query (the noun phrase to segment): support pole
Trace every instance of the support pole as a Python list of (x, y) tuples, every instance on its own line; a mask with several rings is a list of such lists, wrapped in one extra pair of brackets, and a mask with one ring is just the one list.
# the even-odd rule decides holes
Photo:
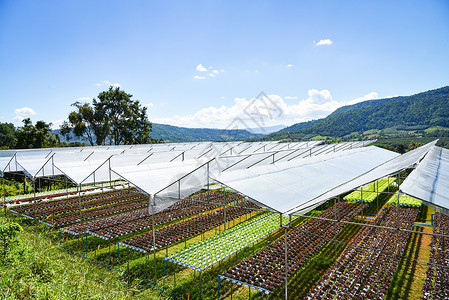
[[(334, 225), (334, 259), (336, 256), (336, 246), (337, 248), (336, 244), (337, 230), (336, 225), (337, 227), (337, 222), (335, 222)], [(334, 198), (334, 210), (335, 220), (337, 220), (337, 198)]]
[(288, 229), (286, 225), (285, 230), (285, 300), (288, 300), (288, 262), (287, 237)]
[(4, 174), (2, 174), (2, 188), (3, 204), (4, 208), (5, 218), (7, 218), (7, 213), (6, 202), (6, 198), (4, 186)]
[[(397, 193), (397, 213), (396, 220), (399, 220), (399, 204), (400, 194), (399, 190), (400, 180), (400, 175), (398, 172), (397, 177), (397, 184), (398, 188)], [(398, 222), (398, 226), (399, 228), (399, 224)]]
[[(154, 267), (154, 276), (155, 280), (157, 278), (156, 273), (156, 255), (155, 238), (154, 218), (155, 210), (155, 204), (156, 206), (155, 199), (155, 194), (153, 197), (153, 204), (151, 208), (152, 214), (152, 227), (153, 245), (153, 251), (154, 259), (153, 263)], [(151, 202), (151, 194), (150, 196), (150, 204)]]

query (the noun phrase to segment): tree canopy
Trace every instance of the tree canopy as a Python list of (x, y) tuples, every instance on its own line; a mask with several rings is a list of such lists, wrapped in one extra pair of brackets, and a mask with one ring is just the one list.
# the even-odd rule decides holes
[(147, 116), (147, 108), (141, 106), (139, 100), (132, 100), (132, 95), (125, 92), (118, 87), (110, 87), (107, 91), (103, 91), (98, 95), (98, 99), (93, 99), (92, 104), (76, 102), (72, 104), (76, 109), (68, 115), (68, 122), (64, 122), (61, 128), (61, 132), (68, 140), (71, 132), (78, 137), (82, 137), (92, 145), (105, 145), (136, 144), (153, 143), (157, 141), (151, 138), (152, 125)]
[(52, 123), (47, 123), (43, 121), (37, 121), (34, 126), (29, 118), (23, 119), (24, 126), (18, 128), (16, 133), (17, 141), (15, 148), (23, 149), (34, 148), (56, 147), (60, 145), (59, 135), (51, 133), (51, 127)]

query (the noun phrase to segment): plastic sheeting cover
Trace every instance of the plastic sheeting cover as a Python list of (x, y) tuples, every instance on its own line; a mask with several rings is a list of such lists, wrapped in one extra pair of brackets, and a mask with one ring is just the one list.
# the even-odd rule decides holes
[[(429, 143), (402, 155), (397, 155), (393, 159), (385, 161), (384, 163), (379, 163), (376, 167), (357, 176), (348, 181), (336, 186), (319, 196), (305, 203), (303, 203), (294, 209), (291, 210), (287, 213), (298, 213), (312, 205), (322, 202), (359, 187), (371, 182), (396, 173), (402, 170), (409, 168), (418, 164), (429, 151), (435, 145), (436, 141)], [(374, 155), (373, 157), (366, 159), (375, 159)], [(374, 146), (370, 146), (369, 148)]]
[(413, 170), (400, 187), (401, 192), (447, 209), (449, 209), (449, 150), (434, 146), (419, 164), (417, 168)]
[(363, 174), (381, 164), (397, 156), (397, 153), (371, 146), (366, 148), (360, 148), (292, 161), (240, 170), (225, 172), (218, 175), (213, 175), (214, 179), (232, 188), (281, 213), (289, 212), (299, 206), (307, 203), (326, 192), (342, 184)]

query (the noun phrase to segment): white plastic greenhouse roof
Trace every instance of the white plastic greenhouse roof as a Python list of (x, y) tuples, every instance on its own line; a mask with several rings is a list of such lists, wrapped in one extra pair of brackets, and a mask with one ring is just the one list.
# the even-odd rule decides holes
[(364, 185), (387, 176), (397, 174), (399, 171), (416, 166), (420, 161), (429, 151), (435, 145), (436, 141), (434, 141), (416, 149), (408, 152), (402, 155), (397, 155), (393, 158), (377, 165), (373, 168), (338, 185), (322, 194), (299, 205), (295, 208), (287, 212), (292, 213), (304, 211), (317, 204), (352, 190)]
[(239, 170), (226, 172), (217, 175), (213, 175), (215, 180), (248, 196), (260, 203), (277, 211), (283, 213), (289, 212), (300, 206), (308, 203), (315, 198), (344, 183), (358, 177), (376, 167), (398, 156), (400, 154), (372, 146), (360, 148), (296, 160)]
[(400, 188), (401, 192), (420, 199), (427, 202), (449, 209), (449, 150), (435, 146), (431, 148), (429, 152), (419, 164), (417, 168), (411, 172), (411, 173), (401, 185)]

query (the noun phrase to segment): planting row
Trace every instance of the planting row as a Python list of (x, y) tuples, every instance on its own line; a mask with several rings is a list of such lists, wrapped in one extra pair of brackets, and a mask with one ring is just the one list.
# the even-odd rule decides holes
[(108, 226), (90, 230), (89, 233), (93, 234), (106, 239), (110, 239), (128, 234), (151, 227), (153, 224), (156, 225), (163, 224), (178, 219), (212, 209), (227, 203), (233, 202), (242, 197), (235, 193), (225, 193), (211, 192), (211, 193), (196, 195), (193, 197), (185, 200), (181, 200), (169, 207), (159, 212), (154, 214), (154, 218), (149, 214), (145, 216), (125, 222), (121, 222), (117, 224), (112, 224)]
[[(279, 214), (270, 213), (266, 213), (250, 220), (250, 221), (239, 224), (234, 227), (204, 241), (198, 243), (169, 257), (171, 260), (199, 268), (204, 269), (220, 261), (241, 249), (269, 234), (279, 228), (281, 223)], [(288, 217), (284, 216), (282, 222), (284, 224), (288, 223)]]
[[(93, 234), (107, 239), (138, 231), (152, 226), (152, 220), (150, 212), (148, 208), (115, 215), (109, 217), (96, 219), (80, 224), (76, 224), (63, 228), (70, 232), (78, 234), (88, 231)], [(201, 212), (205, 210), (217, 207), (218, 205), (225, 204), (235, 201), (239, 196), (234, 193), (204, 192), (202, 193), (196, 193), (189, 197), (181, 200), (175, 203), (169, 207), (155, 214), (155, 225), (160, 224)]]
[[(55, 198), (74, 195), (78, 195), (78, 187), (71, 187), (73, 188), (55, 190), (40, 192), (35, 193), (37, 194), (27, 194), (11, 196), (6, 197), (5, 202), (8, 205), (21, 204), (51, 200)], [(116, 189), (124, 187), (125, 185), (123, 181), (116, 181), (108, 183), (107, 188), (112, 187)], [(83, 185), (83, 190), (80, 192), (87, 192), (92, 191), (98, 189), (98, 186), (92, 185)], [(1, 203), (0, 206), (3, 206), (3, 203)]]
[[(384, 299), (387, 293), (389, 285), (401, 258), (401, 257), (411, 233), (402, 231), (371, 227), (367, 227), (359, 234), (354, 238), (337, 261), (320, 279), (314, 288), (311, 289), (306, 299), (339, 299), (343, 298), (358, 299)], [(418, 214), (418, 210), (410, 208), (401, 208), (399, 211), (395, 208), (384, 208), (372, 223), (377, 225), (411, 230)]]
[(27, 215), (36, 218), (54, 216), (61, 214), (76, 212), (82, 210), (90, 209), (103, 206), (112, 204), (125, 202), (142, 199), (143, 195), (135, 190), (133, 191), (125, 192), (121, 192), (110, 197), (98, 197), (98, 195), (90, 201), (87, 201), (74, 204), (58, 206), (40, 210), (27, 212)]
[[(449, 266), (449, 237), (433, 236), (430, 243), (431, 248), (428, 267), (426, 274), (426, 280), (422, 291), (423, 299), (449, 299), (449, 278), (448, 274)], [(435, 213), (433, 232), (438, 234), (449, 235), (449, 216), (441, 213)]]
[(145, 198), (138, 198), (131, 201), (115, 203), (111, 205), (102, 206), (93, 209), (78, 211), (74, 213), (56, 216), (51, 216), (43, 220), (48, 223), (54, 226), (61, 226), (82, 221), (109, 215), (120, 212), (131, 210), (148, 206), (148, 200)]
[(128, 192), (130, 190), (116, 190), (114, 191), (106, 191), (103, 193), (98, 193), (84, 194), (80, 196), (76, 196), (48, 201), (37, 202), (14, 207), (13, 211), (20, 213), (25, 213), (31, 211), (35, 211), (51, 209), (55, 207), (62, 206), (67, 206), (75, 204), (82, 203), (103, 198), (104, 197), (112, 197), (120, 195)]
[[(285, 279), (285, 237), (282, 237), (263, 249), (226, 272), (225, 277), (270, 291), (276, 289)], [(316, 253), (344, 227), (344, 223), (337, 223), (330, 221), (315, 219), (311, 219), (301, 226), (295, 228), (287, 233), (287, 241), (288, 265), (287, 272), (289, 276), (296, 271), (304, 262)], [(322, 218), (335, 219), (335, 207), (339, 212), (337, 218), (339, 220), (348, 221), (352, 219), (363, 210), (364, 205), (353, 203), (336, 203), (337, 207), (333, 206), (329, 208), (318, 216)]]
[(366, 202), (371, 202), (375, 200), (380, 192), (383, 192), (389, 188), (395, 181), (395, 179), (388, 177), (389, 178), (384, 178), (372, 183), (366, 185), (344, 197), (344, 200), (348, 200)]
[[(419, 207), (422, 205), (422, 201), (413, 197), (407, 195), (401, 194), (400, 195), (399, 200), (399, 204), (400, 206), (411, 207)], [(388, 205), (392, 205), (396, 206), (398, 202), (397, 195), (392, 195), (387, 203)]]
[(159, 249), (182, 240), (192, 237), (233, 220), (251, 212), (255, 209), (259, 209), (259, 206), (249, 201), (244, 201), (236, 205), (225, 207), (210, 213), (205, 213), (197, 217), (193, 218), (161, 228), (155, 231), (155, 237), (154, 241), (152, 232), (145, 233), (125, 240), (120, 244), (146, 252), (151, 251), (154, 249)]

